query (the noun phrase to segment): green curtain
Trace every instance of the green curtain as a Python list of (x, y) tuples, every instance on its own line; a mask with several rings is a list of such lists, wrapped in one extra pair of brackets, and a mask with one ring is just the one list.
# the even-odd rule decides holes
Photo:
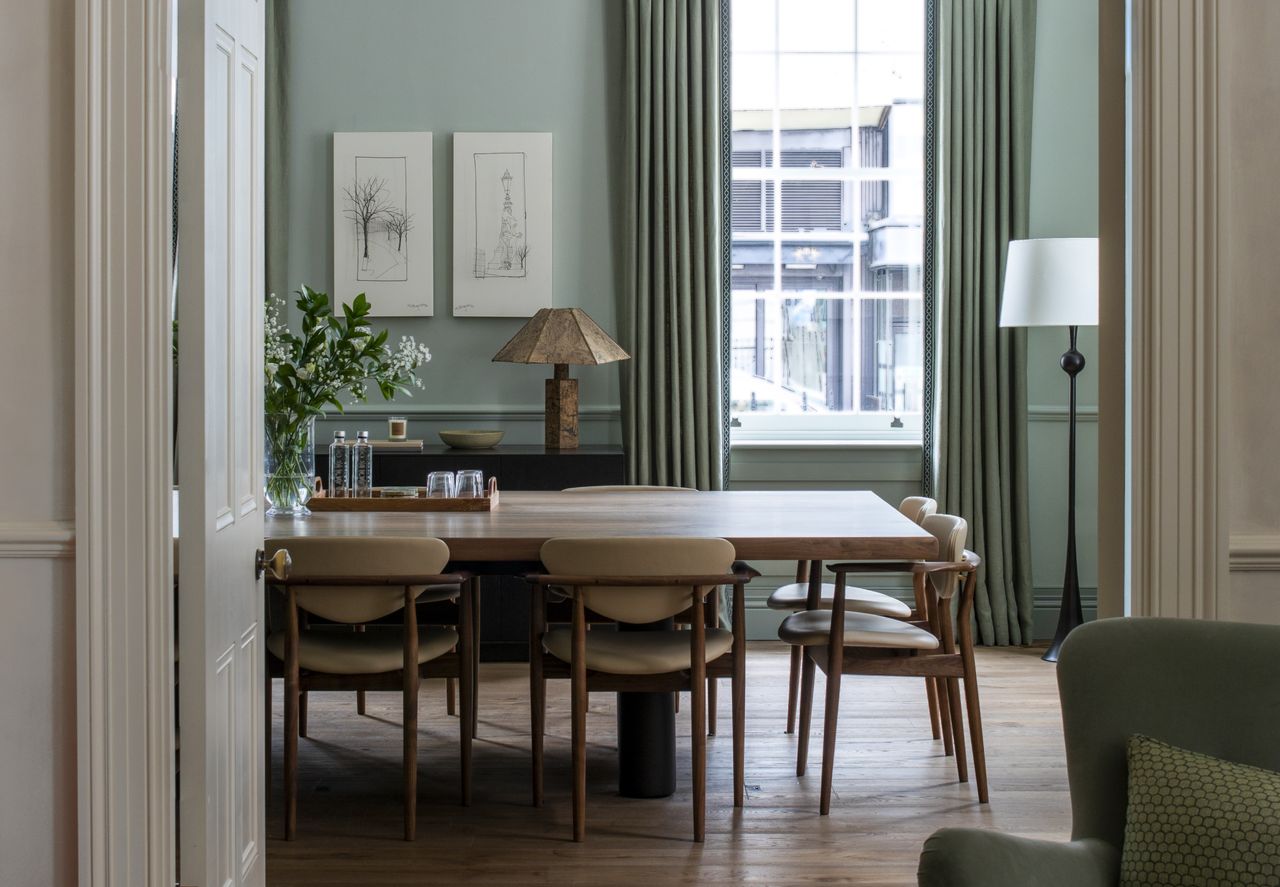
[(288, 62), (287, 20), (288, 0), (267, 0), (266, 10), (264, 108), (264, 208), (265, 222), (264, 283), (267, 293), (274, 293), (291, 305), (289, 294), (296, 285), (291, 286), (288, 279), (287, 160), (288, 132), (287, 126), (286, 77)]
[(941, 510), (963, 516), (970, 522), (970, 545), (983, 559), (975, 608), (980, 637), (987, 644), (1018, 644), (1031, 642), (1033, 607), (1030, 562), (1027, 477), (1026, 341), (1024, 331), (999, 329), (998, 320), (1007, 242), (1027, 237), (1036, 0), (940, 0), (938, 57), (940, 270), (938, 278), (940, 311), (936, 489)]
[(721, 260), (720, 0), (626, 0), (626, 203), (623, 235), (628, 247), (623, 272), (621, 334), (632, 359), (623, 363), (623, 428), (630, 480), (635, 483), (680, 485), (719, 490), (723, 485), (723, 421), (721, 337)]

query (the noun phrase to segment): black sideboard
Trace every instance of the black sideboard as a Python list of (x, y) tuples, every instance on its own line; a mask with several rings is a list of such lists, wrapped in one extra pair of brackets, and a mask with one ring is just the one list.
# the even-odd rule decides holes
[[(424, 485), (428, 472), (479, 469), (488, 477), (497, 477), (500, 490), (548, 491), (577, 486), (625, 483), (625, 456), (621, 446), (595, 445), (566, 450), (547, 449), (541, 445), (501, 445), (488, 450), (468, 450), (426, 445), (421, 452), (400, 450), (374, 451), (374, 483), (379, 486)], [(486, 661), (527, 661), (530, 588), (516, 577), (488, 576), (482, 580), (481, 609), (481, 658)], [(328, 480), (327, 442), (320, 443), (316, 457), (316, 474)]]

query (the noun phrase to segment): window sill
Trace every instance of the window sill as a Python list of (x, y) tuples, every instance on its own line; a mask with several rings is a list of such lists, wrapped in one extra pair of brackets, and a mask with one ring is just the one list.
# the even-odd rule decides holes
[(729, 449), (771, 449), (775, 450), (796, 449), (896, 449), (921, 450), (922, 444), (921, 440), (905, 439), (749, 439), (747, 440), (731, 440)]

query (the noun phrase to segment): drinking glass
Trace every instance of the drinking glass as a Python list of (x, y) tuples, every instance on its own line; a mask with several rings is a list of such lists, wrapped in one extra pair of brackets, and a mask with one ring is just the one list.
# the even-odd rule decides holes
[(479, 498), (484, 496), (484, 476), (482, 470), (460, 470), (457, 474), (455, 495), (460, 498)]
[(434, 471), (429, 473), (427, 478), (426, 497), (431, 498), (450, 498), (454, 496), (455, 476), (453, 472), (445, 471)]

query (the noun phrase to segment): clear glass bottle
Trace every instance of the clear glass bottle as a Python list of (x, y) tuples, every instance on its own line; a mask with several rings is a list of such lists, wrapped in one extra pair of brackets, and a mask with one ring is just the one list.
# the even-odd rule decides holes
[(357, 441), (351, 448), (351, 482), (353, 489), (353, 495), (360, 497), (372, 497), (373, 485), (373, 448), (369, 440), (368, 431), (359, 431)]
[(333, 497), (345, 497), (351, 495), (351, 480), (350, 447), (347, 443), (345, 431), (340, 430), (334, 432), (334, 437), (329, 448), (329, 495)]

